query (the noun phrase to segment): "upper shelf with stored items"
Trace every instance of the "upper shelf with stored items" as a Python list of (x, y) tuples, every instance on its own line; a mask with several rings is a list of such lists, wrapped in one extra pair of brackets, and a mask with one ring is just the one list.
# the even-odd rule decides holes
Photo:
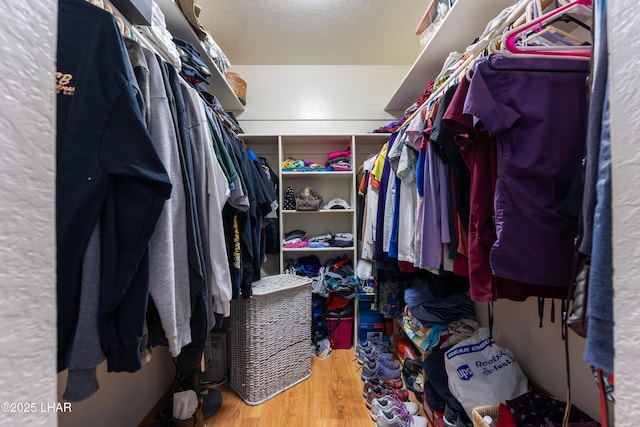
[(429, 81), (437, 77), (448, 54), (453, 51), (463, 52), (483, 31), (488, 23), (499, 14), (502, 9), (514, 4), (515, 0), (456, 0), (449, 11), (431, 37), (384, 109), (389, 112), (403, 111), (418, 99)]
[(219, 101), (226, 111), (239, 112), (245, 110), (223, 75), (206, 52), (191, 26), (178, 5), (174, 0), (155, 0), (165, 16), (167, 28), (173, 35), (190, 43), (197, 49), (212, 75), (210, 78), (209, 90)]

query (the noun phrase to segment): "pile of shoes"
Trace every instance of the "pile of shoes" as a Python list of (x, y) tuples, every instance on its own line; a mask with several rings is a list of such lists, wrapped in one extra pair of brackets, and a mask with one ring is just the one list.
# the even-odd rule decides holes
[(413, 393), (418, 402), (423, 402), (423, 392), (424, 376), (422, 367), (421, 356), (410, 341), (405, 332), (401, 329), (398, 333), (393, 336), (394, 347), (399, 358), (402, 364), (402, 376), (407, 389)]
[(403, 385), (400, 363), (395, 360), (386, 343), (380, 342), (367, 341), (363, 344), (358, 344), (356, 348), (357, 361), (362, 365), (363, 395), (366, 400), (366, 405), (370, 410), (371, 417), (378, 427), (427, 427), (428, 423), (426, 418), (418, 415), (419, 411), (419, 405), (409, 401), (409, 391)]

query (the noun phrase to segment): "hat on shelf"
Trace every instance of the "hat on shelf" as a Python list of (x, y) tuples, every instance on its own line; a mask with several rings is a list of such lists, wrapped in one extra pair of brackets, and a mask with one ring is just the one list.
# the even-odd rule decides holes
[(322, 209), (324, 210), (343, 209), (351, 209), (350, 205), (343, 199), (339, 198), (334, 198), (325, 204)]

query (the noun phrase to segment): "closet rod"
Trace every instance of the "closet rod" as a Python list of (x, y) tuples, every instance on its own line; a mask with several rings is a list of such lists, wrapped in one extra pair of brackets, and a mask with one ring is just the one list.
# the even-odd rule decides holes
[(423, 102), (407, 119), (400, 127), (399, 130), (403, 129), (435, 99), (449, 87), (452, 82), (468, 69), (484, 50), (487, 48), (502, 31), (521, 17), (532, 0), (528, 0), (517, 3), (514, 8), (507, 16), (502, 19), (498, 25), (485, 36), (484, 34), (473, 48), (469, 55), (448, 78), (445, 82), (432, 92), (428, 99)]

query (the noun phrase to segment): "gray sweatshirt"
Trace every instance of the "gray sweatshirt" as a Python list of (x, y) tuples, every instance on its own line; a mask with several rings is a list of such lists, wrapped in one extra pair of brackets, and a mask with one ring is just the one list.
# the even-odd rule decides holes
[(150, 242), (150, 275), (149, 279), (150, 295), (156, 305), (172, 356), (177, 356), (185, 345), (191, 342), (190, 318), (191, 309), (187, 239), (186, 199), (178, 150), (178, 145), (168, 100), (157, 58), (152, 52), (145, 50), (146, 65), (149, 71), (150, 115), (150, 134), (173, 185), (171, 197), (165, 204), (154, 233)]
[(98, 313), (101, 277), (101, 254), (100, 221), (98, 220), (89, 241), (83, 258), (79, 315), (73, 342), (70, 352), (70, 359), (68, 365), (68, 374), (67, 385), (62, 398), (67, 401), (75, 402), (87, 399), (99, 389), (96, 373), (96, 367), (106, 359), (101, 347), (98, 326)]
[(213, 141), (209, 130), (203, 102), (195, 90), (184, 83), (182, 89), (186, 105), (192, 142), (194, 150), (194, 168), (196, 172), (196, 182), (199, 216), (202, 220), (201, 230), (209, 288), (209, 293), (214, 301), (208, 301), (211, 308), (208, 314), (210, 329), (214, 326), (215, 317), (214, 313), (221, 314), (227, 318), (230, 314), (230, 301), (232, 297), (232, 285), (225, 241), (222, 216), (222, 210), (230, 195), (229, 183), (215, 155), (213, 148)]

